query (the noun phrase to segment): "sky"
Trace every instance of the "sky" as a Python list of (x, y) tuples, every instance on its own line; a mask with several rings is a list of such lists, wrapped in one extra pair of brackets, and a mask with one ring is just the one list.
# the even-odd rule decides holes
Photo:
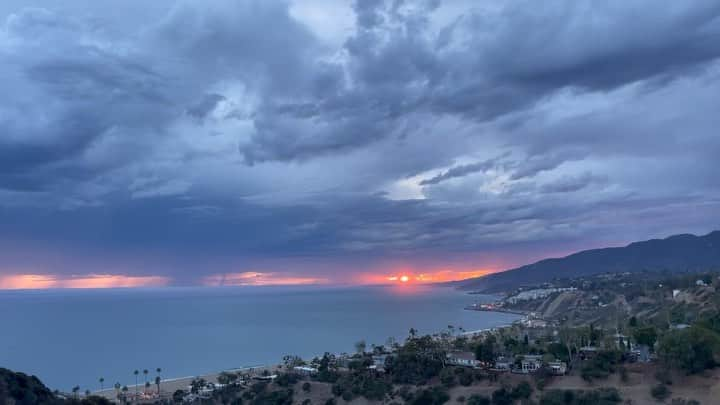
[(395, 0), (218, 0), (188, 1), (3, 0), (0, 9), (0, 288), (114, 287), (204, 285), (374, 283), (409, 275), (410, 281), (439, 281), (470, 277), (576, 251), (680, 233), (703, 234), (720, 227), (720, 3), (714, 0), (671, 2), (566, 0), (533, 1)]

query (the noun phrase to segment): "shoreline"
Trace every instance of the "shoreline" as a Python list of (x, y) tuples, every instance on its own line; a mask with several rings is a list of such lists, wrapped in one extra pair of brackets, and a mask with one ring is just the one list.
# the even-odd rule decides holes
[[(217, 377), (223, 373), (237, 373), (245, 371), (254, 376), (267, 370), (271, 372), (279, 369), (283, 366), (279, 365), (260, 365), (221, 370), (216, 372), (192, 376), (176, 377), (161, 380), (161, 393), (172, 395), (172, 393), (179, 389), (186, 390), (194, 379), (203, 379), (209, 382), (217, 384)], [(117, 390), (113, 387), (100, 390), (91, 391), (91, 395), (100, 396), (112, 401), (117, 401)], [(136, 391), (143, 394), (145, 388), (144, 382), (136, 384), (127, 384), (128, 394), (132, 394)], [(147, 391), (153, 393), (157, 393), (157, 387), (153, 382)]]

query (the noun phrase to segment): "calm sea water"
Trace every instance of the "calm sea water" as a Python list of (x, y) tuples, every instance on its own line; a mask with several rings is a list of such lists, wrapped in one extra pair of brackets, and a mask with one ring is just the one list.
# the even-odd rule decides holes
[(0, 366), (36, 375), (52, 388), (67, 390), (78, 383), (83, 389), (99, 389), (98, 377), (104, 377), (106, 387), (118, 382), (128, 384), (135, 382), (131, 371), (161, 367), (165, 378), (191, 376), (228, 369), (280, 362), (283, 355), (294, 354), (309, 357), (326, 352), (352, 352), (356, 341), (384, 344), (389, 336), (403, 340), (412, 326), (425, 334), (446, 330), (448, 324), (471, 331), (511, 323), (516, 315), (467, 311), (463, 307), (482, 298), (439, 287), (355, 287), (351, 288), (289, 287), (239, 287), (234, 288), (195, 288), (23, 291), (0, 291)]

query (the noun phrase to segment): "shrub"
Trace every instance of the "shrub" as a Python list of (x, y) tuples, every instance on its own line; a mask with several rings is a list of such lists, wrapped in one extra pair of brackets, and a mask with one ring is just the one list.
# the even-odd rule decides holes
[(599, 389), (588, 391), (581, 390), (577, 391), (569, 390), (549, 390), (543, 393), (539, 403), (541, 405), (612, 405), (620, 403), (622, 400), (617, 390), (613, 388), (599, 388)]
[(456, 385), (455, 380), (455, 374), (451, 368), (444, 368), (440, 373), (440, 380), (443, 385), (449, 388), (451, 388)]
[(617, 364), (618, 364), (621, 358), (621, 354), (617, 351), (613, 350), (606, 350), (602, 351), (599, 351), (593, 359), (586, 361), (581, 370), (581, 377), (590, 383), (594, 379), (603, 379), (608, 377), (611, 373), (615, 372)]
[(668, 385), (672, 385), (672, 377), (670, 372), (666, 369), (664, 369), (657, 371), (654, 375), (658, 382), (662, 384)]
[(409, 403), (412, 405), (441, 405), (448, 401), (450, 398), (447, 391), (444, 387), (432, 387), (434, 388), (425, 389), (416, 394), (413, 399)]
[(478, 394), (474, 394), (469, 397), (469, 398), (467, 402), (467, 405), (491, 405), (491, 402), (489, 398)]
[(683, 398), (673, 398), (670, 404), (673, 405), (700, 405), (699, 401), (693, 399), (687, 400)]
[(265, 391), (258, 393), (251, 403), (253, 405), (292, 405), (293, 401), (293, 389), (287, 389), (285, 390), (269, 391)]
[(525, 381), (522, 381), (516, 386), (512, 389), (511, 395), (513, 399), (524, 399), (529, 398), (532, 394), (533, 390), (529, 383)]
[(619, 369), (619, 371), (621, 382), (626, 383), (630, 382), (629, 381), (629, 376), (627, 368), (623, 366), (622, 365)]
[(297, 374), (293, 373), (282, 373), (275, 379), (275, 383), (282, 387), (287, 387), (291, 385), (293, 385), (299, 381), (299, 377)]
[(658, 384), (651, 389), (651, 393), (652, 397), (659, 401), (662, 401), (666, 399), (670, 396), (671, 392), (666, 385), (662, 384)]
[(492, 403), (495, 405), (510, 405), (514, 403), (514, 399), (509, 389), (503, 388), (496, 390), (492, 393)]

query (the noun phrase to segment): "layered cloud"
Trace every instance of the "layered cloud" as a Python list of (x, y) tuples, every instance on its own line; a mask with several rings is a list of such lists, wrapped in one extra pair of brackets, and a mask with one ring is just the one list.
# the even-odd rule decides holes
[(716, 158), (720, 152), (716, 106), (720, 104), (720, 7), (715, 1), (680, 2), (663, 8), (651, 2), (550, 1), (540, 7), (533, 2), (408, 1), (174, 1), (67, 4), (10, 0), (0, 6), (0, 150), (0, 268), (32, 268), (35, 278), (96, 274), (111, 261), (124, 277), (162, 277), (176, 284), (245, 283), (244, 275), (266, 268), (253, 282), (279, 280), (350, 281), (370, 270), (383, 277), (400, 260), (420, 274), (439, 268), (500, 268), (575, 249), (681, 232), (704, 232), (718, 227), (720, 200)]

